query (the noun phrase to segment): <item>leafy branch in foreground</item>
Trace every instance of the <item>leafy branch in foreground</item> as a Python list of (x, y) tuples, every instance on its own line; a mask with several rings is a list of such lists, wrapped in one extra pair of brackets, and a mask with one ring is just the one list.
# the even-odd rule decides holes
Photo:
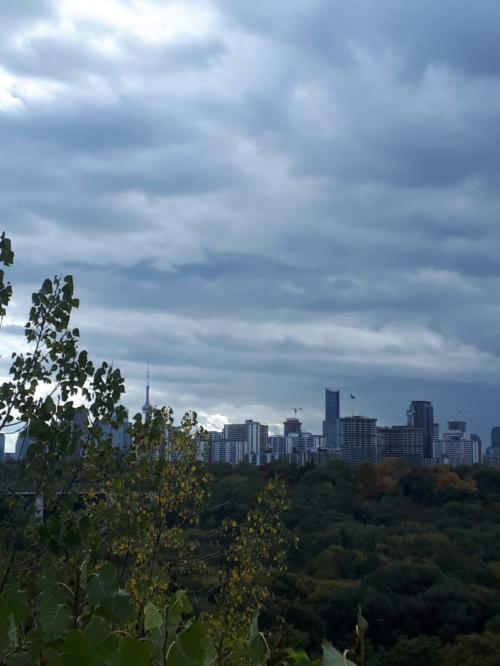
[(238, 664), (250, 666), (262, 666), (271, 663), (323, 666), (356, 666), (327, 642), (323, 644), (321, 659), (311, 661), (307, 655), (290, 649), (280, 655), (272, 655), (265, 638), (259, 631), (256, 618), (247, 629), (244, 642), (227, 658), (221, 661), (217, 655), (217, 648), (205, 623), (192, 617), (192, 607), (184, 591), (179, 591), (169, 596), (161, 608), (149, 601), (144, 610), (144, 634), (140, 639), (126, 627), (133, 616), (132, 599), (126, 591), (119, 588), (117, 581), (109, 571), (94, 572), (85, 580), (83, 601), (80, 614), (75, 623), (72, 614), (73, 600), (70, 589), (48, 580), (37, 601), (35, 612), (31, 610), (25, 593), (18, 591), (6, 591), (0, 595), (0, 652), (3, 664), (84, 664), (90, 666), (146, 666), (150, 664), (205, 666), (212, 664)]
[[(139, 666), (143, 664), (232, 664), (307, 663), (301, 653), (273, 653), (257, 624), (257, 616), (267, 596), (271, 573), (283, 569), (289, 537), (281, 518), (288, 507), (282, 482), (270, 481), (240, 526), (229, 517), (221, 528), (225, 535), (227, 550), (217, 555), (220, 569), (208, 571), (195, 533), (207, 492), (208, 475), (198, 457), (198, 444), (205, 435), (194, 412), (187, 413), (176, 427), (169, 408), (153, 409), (146, 419), (136, 414), (129, 429), (131, 449), (117, 450), (112, 447), (112, 430), (124, 425), (127, 411), (119, 404), (125, 389), (121, 373), (106, 362), (96, 366), (79, 346), (79, 330), (70, 326), (72, 311), (79, 306), (71, 276), (55, 276), (32, 295), (32, 305), (25, 329), (26, 352), (13, 354), (8, 379), (0, 387), (0, 432), (18, 430), (24, 450), (1, 491), (0, 536), (0, 664), (75, 664)], [(200, 609), (192, 606), (183, 587), (202, 573), (217, 578), (213, 600)], [(13, 290), (0, 271), (0, 316), (5, 315)], [(0, 241), (0, 262), (9, 267), (14, 257), (9, 240), (3, 234)], [(350, 663), (326, 644), (322, 664)]]

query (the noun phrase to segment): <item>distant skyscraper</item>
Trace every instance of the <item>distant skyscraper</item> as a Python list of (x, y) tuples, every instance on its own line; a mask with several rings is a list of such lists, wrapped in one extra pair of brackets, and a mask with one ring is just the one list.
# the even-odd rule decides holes
[(326, 447), (332, 449), (337, 447), (337, 422), (340, 416), (340, 392), (327, 389), (325, 389), (325, 418), (323, 422), (323, 435), (325, 439)]
[(268, 442), (270, 448), (274, 454), (276, 458), (282, 459), (287, 457), (291, 453), (293, 444), (294, 444), (293, 440), (294, 438), (282, 436), (270, 436)]
[[(480, 438), (476, 435), (466, 435), (466, 422), (458, 422), (452, 421), (447, 423), (449, 428), (448, 432), (444, 432), (442, 436), (444, 452), (443, 457), (443, 461), (453, 465), (468, 465), (477, 464), (482, 461)], [(458, 425), (458, 428), (453, 427)]]
[(302, 431), (300, 438), (302, 441), (301, 445), (304, 449), (309, 450), (316, 450), (320, 448), (324, 448), (325, 444), (324, 437), (321, 435), (314, 434), (310, 432), (306, 432)]
[(443, 462), (452, 465), (473, 464), (473, 458), (472, 445), (470, 441), (463, 438), (462, 434), (457, 431), (453, 434), (447, 432), (443, 433), (443, 445), (444, 447)]
[(477, 458), (478, 458), (477, 462), (482, 465), (483, 461), (482, 442), (480, 436), (476, 434), (472, 434), (471, 433), (470, 438), (473, 443), (473, 447), (476, 448), (477, 446)]
[(27, 426), (22, 430), (20, 431), (16, 440), (15, 451), (15, 460), (22, 460), (26, 455), (29, 448), (33, 442), (33, 439), (29, 435), (28, 428)]
[(399, 458), (411, 463), (419, 465), (423, 465), (423, 430), (409, 426), (394, 426), (390, 427), (377, 428), (377, 434), (380, 454), (385, 458)]
[(408, 426), (415, 428), (419, 428), (423, 430), (423, 451), (425, 459), (433, 459), (433, 426), (434, 422), (433, 415), (433, 407), (431, 401), (412, 401), (408, 413)]
[(433, 454), (432, 458), (434, 463), (438, 461), (442, 457), (443, 451), (442, 440), (440, 440), (440, 430), (439, 423), (433, 423)]
[(342, 458), (351, 464), (357, 464), (366, 461), (371, 462), (375, 464), (381, 462), (381, 457), (377, 437), (377, 419), (360, 416), (338, 418), (338, 434)]
[(211, 444), (212, 447), (211, 452), (211, 456), (212, 462), (222, 462), (235, 465), (244, 461), (245, 455), (244, 451), (247, 443), (242, 441), (233, 441), (222, 438), (223, 439), (214, 439)]
[(284, 436), (286, 437), (291, 434), (300, 434), (301, 430), (302, 424), (298, 418), (294, 417), (288, 418), (284, 421)]
[(492, 447), (500, 449), (500, 426), (496, 426), (492, 428), (491, 433), (491, 445)]
[(487, 465), (490, 465), (495, 467), (500, 468), (500, 426), (494, 426), (491, 431), (491, 446), (486, 449), (484, 458)]
[(216, 442), (220, 442), (223, 436), (223, 433), (218, 431), (208, 431), (208, 446), (203, 448), (208, 456), (208, 459), (210, 463), (220, 462), (217, 457), (217, 450), (215, 446)]
[(485, 464), (493, 467), (500, 468), (500, 447), (494, 447), (492, 446), (487, 448), (485, 453), (484, 460)]
[(254, 453), (258, 453), (262, 450), (266, 449), (268, 445), (268, 426), (249, 419), (243, 424), (228, 424), (224, 425), (223, 438), (229, 441), (245, 442), (244, 454), (248, 455)]

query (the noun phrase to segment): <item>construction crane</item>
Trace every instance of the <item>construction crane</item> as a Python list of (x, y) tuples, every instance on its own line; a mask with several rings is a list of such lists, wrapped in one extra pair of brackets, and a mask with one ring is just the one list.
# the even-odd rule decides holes
[(295, 407), (293, 408), (289, 408), (288, 412), (289, 411), (293, 411), (295, 416), (296, 418), (299, 411), (302, 411), (302, 408), (300, 407)]

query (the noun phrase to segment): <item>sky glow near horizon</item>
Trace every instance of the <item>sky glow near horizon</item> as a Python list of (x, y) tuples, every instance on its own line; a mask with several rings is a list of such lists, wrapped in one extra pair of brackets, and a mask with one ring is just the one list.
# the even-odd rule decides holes
[(12, 273), (16, 298), (0, 334), (3, 373), (10, 353), (22, 348), (22, 325), (29, 308), (29, 295), (48, 274), (73, 273), (81, 306), (74, 320), (92, 357), (120, 366), (128, 382), (125, 403), (134, 413), (143, 403), (146, 361), (151, 362), (152, 400), (180, 411), (196, 409), (208, 426), (252, 417), (276, 426), (298, 405), (306, 427), (320, 432), (324, 387), (342, 390), (341, 411), (350, 414), (349, 392), (357, 395), (356, 410), (388, 424), (403, 423), (411, 399), (432, 399), (440, 426), (460, 414), (488, 441), (490, 428), (500, 423), (500, 303), (499, 155), (495, 141), (500, 129), (500, 5), (493, 1), (422, 1), (412, 6), (399, 1), (277, 0), (272, 3), (242, 1), (20, 0), (0, 3), (0, 212), (17, 257)]

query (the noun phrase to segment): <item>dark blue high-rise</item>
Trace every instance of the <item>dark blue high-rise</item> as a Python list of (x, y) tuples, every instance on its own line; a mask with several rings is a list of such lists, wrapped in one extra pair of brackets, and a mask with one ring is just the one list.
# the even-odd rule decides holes
[(433, 427), (434, 423), (433, 414), (433, 407), (430, 401), (416, 400), (418, 401), (412, 401), (409, 410), (407, 410), (408, 421), (408, 425), (413, 427), (422, 429), (424, 437), (423, 444), (424, 459), (431, 459), (433, 456)]
[(325, 418), (323, 422), (323, 434), (327, 448), (337, 448), (337, 423), (340, 416), (340, 392), (327, 389), (325, 389)]

